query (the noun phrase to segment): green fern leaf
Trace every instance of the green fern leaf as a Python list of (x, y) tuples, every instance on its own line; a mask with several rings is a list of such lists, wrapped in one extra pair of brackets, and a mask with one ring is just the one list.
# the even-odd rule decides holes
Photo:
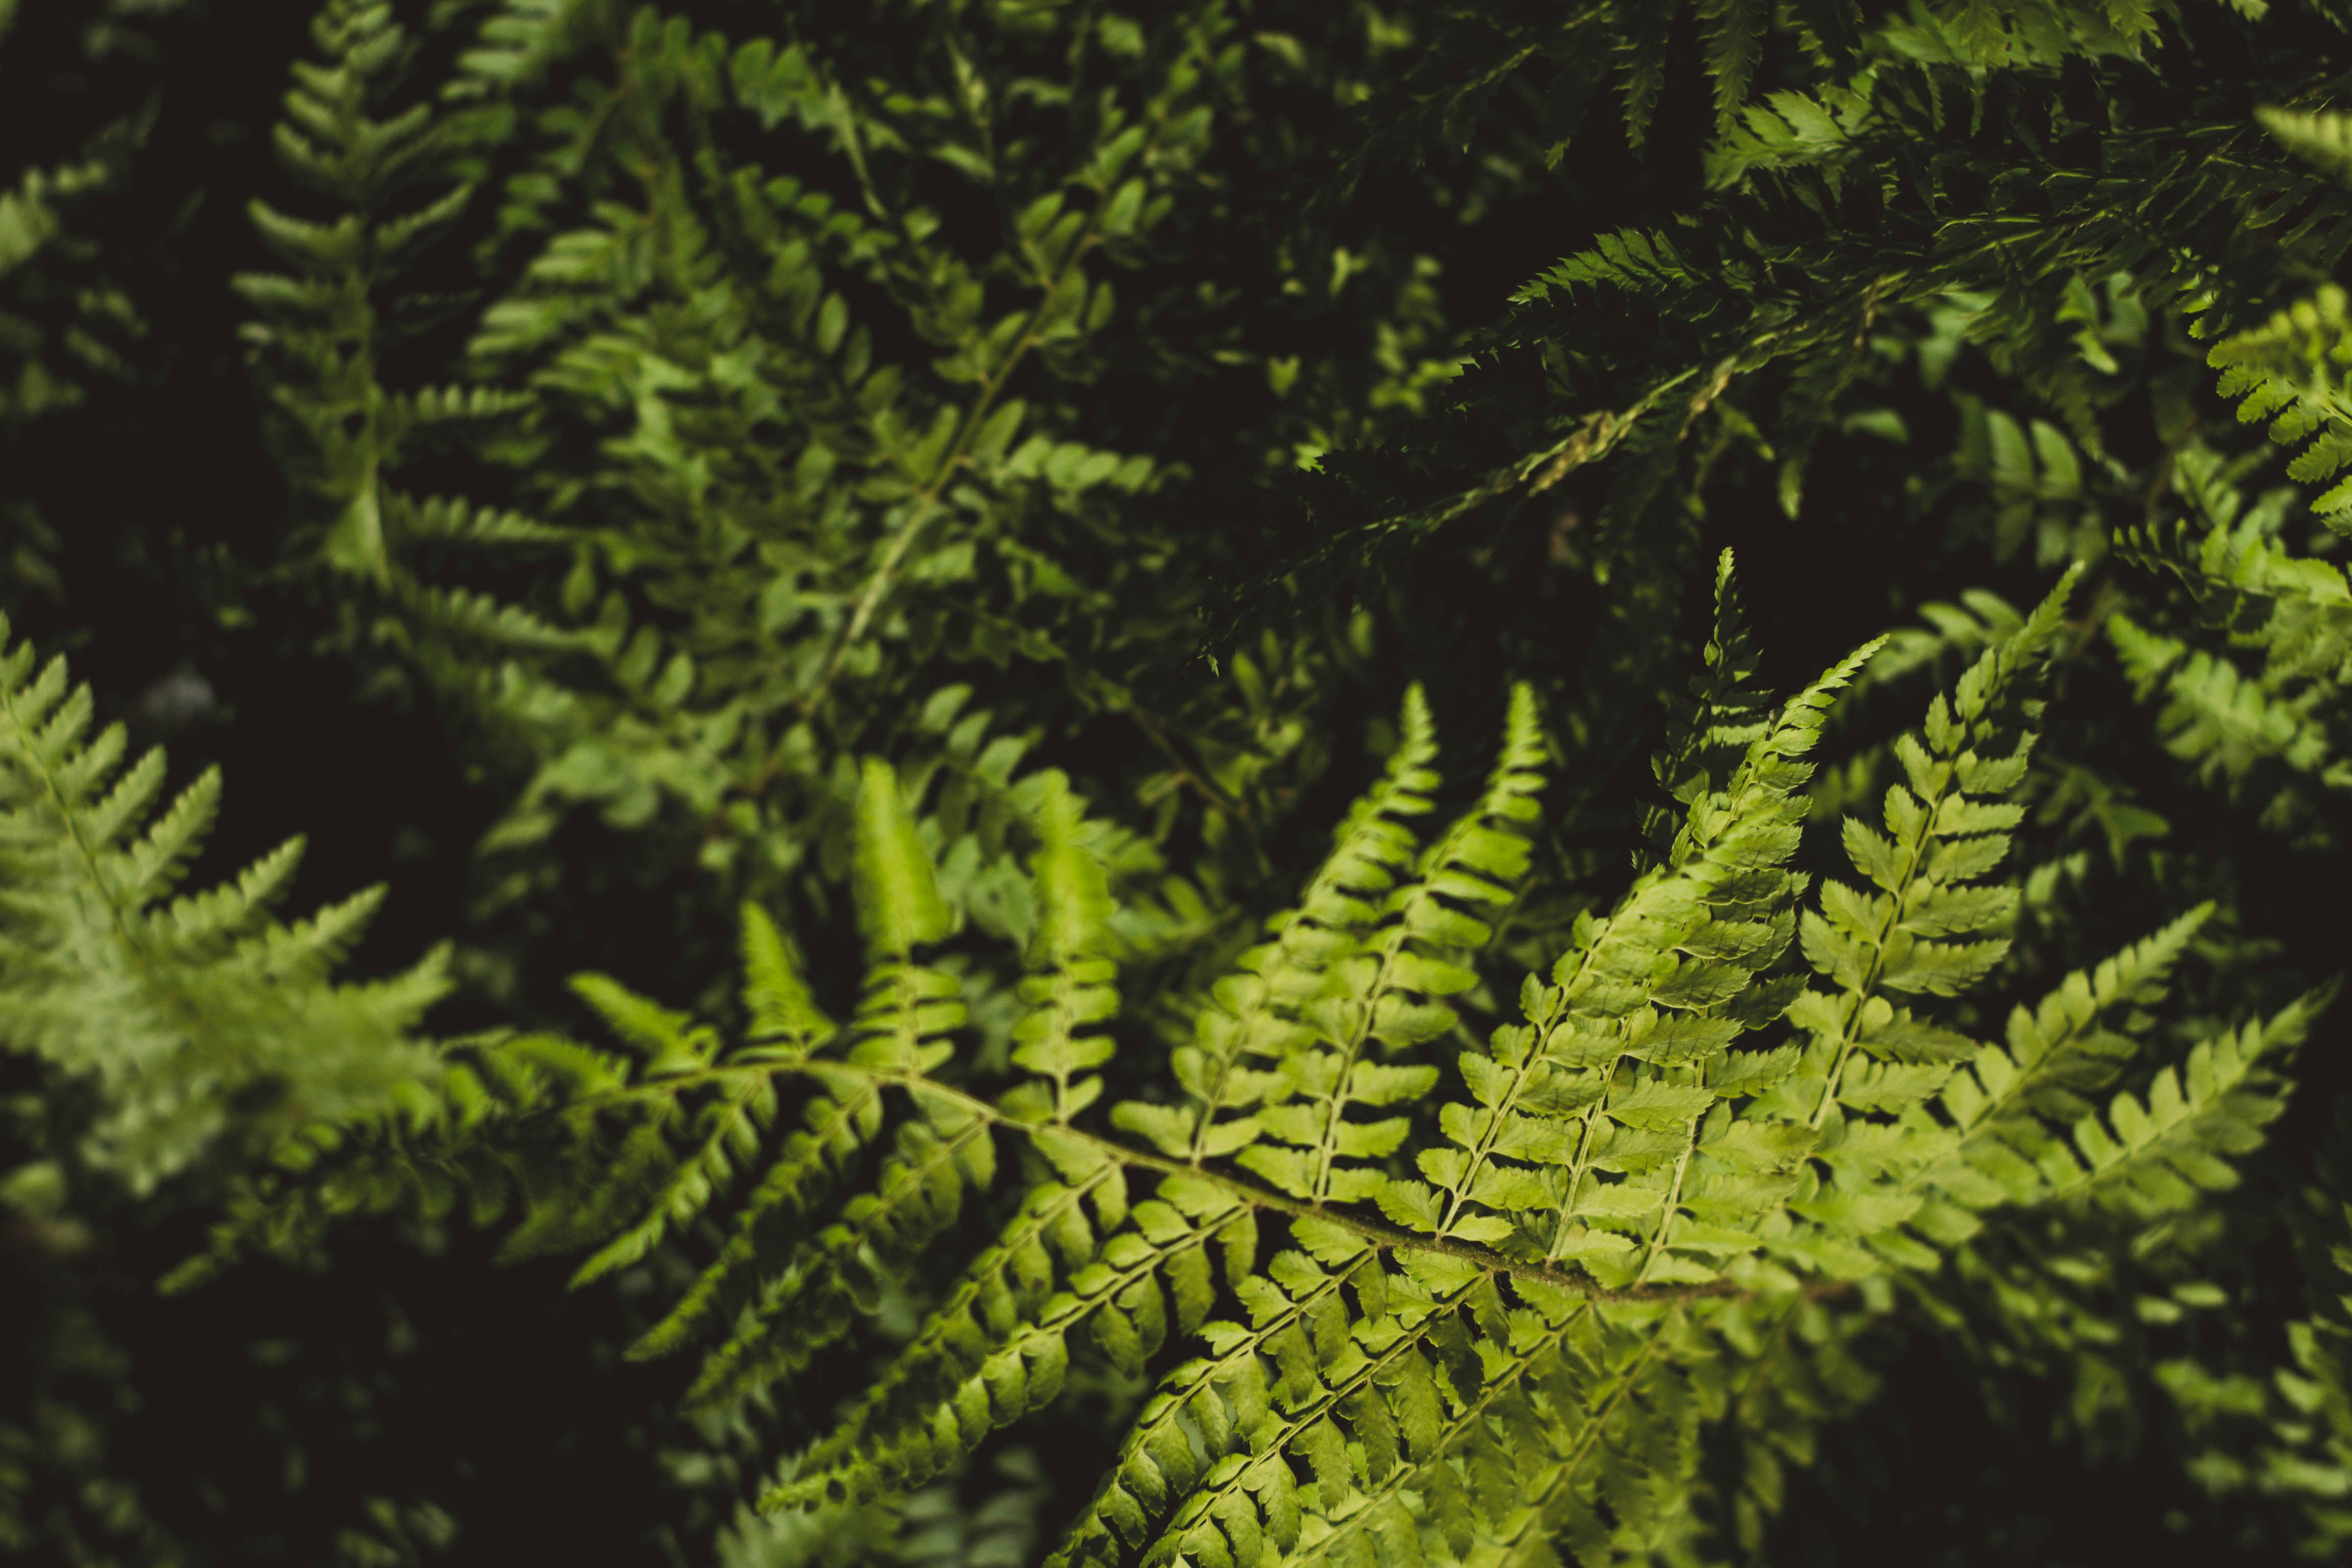
[(950, 932), (950, 914), (940, 896), (931, 861), (919, 842), (914, 819), (895, 770), (880, 759), (867, 758), (862, 768), (856, 801), (856, 890), (861, 926), (872, 956), (904, 961), (916, 947), (939, 942)]
[(218, 806), (219, 775), (208, 773), (155, 814), (166, 771), (159, 751), (123, 769), (124, 732), (115, 726), (90, 737), (93, 704), (87, 688), (70, 688), (62, 660), (36, 668), (32, 649), (21, 644), (0, 652), (0, 902), (10, 917), (0, 948), (0, 1042), (99, 1086), (105, 1108), (88, 1132), (80, 1157), (142, 1192), (191, 1166), (218, 1142), (267, 1143), (305, 1122), (348, 1123), (380, 1113), (406, 1088), (438, 1077), (437, 1054), (412, 1031), (446, 986), (443, 954), (374, 985), (334, 984), (330, 973), (381, 900), (381, 891), (362, 895), (289, 928), (268, 918), (268, 905), (286, 889), (300, 851), (290, 843), (257, 862), (234, 881), (163, 903), (199, 851)]

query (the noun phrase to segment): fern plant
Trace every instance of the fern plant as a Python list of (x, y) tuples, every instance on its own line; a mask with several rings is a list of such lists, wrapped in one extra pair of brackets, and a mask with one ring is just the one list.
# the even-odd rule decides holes
[[(2328, 1201), (2300, 1198), (2334, 1054), (2324, 1048), (2344, 795), (2342, 448), (2342, 5), (2105, 3), (1379, 5), (288, 0), (210, 53), (128, 0), (1, 14), (0, 174), (0, 485), (15, 623), (99, 682), (95, 699), (9, 655), (0, 901), (0, 1539), (67, 1562), (648, 1555), (750, 1565), (1761, 1562), (1897, 1552), (2065, 1558), (2335, 1551), (2342, 1465)], [(163, 764), (121, 757), (166, 732), (269, 805), (213, 836), (225, 868), (299, 817), (337, 879), (399, 884), (390, 924), (356, 950), (367, 900), (279, 926), (290, 853), (192, 896), (215, 784), (157, 807)], [(199, 670), (219, 700), (186, 728), (165, 699)], [(222, 1441), (152, 1459), (192, 1409)]]
[[(308, 1246), (340, 1211), (448, 1197), (539, 1189), (509, 1249), (591, 1246), (573, 1284), (605, 1277), (721, 1211), (724, 1242), (631, 1355), (709, 1342), (687, 1400), (719, 1408), (803, 1373), (975, 1207), (1000, 1226), (831, 1428), (785, 1461), (763, 1507), (845, 1509), (925, 1486), (1000, 1428), (1052, 1404), (1078, 1357), (1156, 1381), (1052, 1562), (1391, 1561), (1565, 1551), (1588, 1563), (1661, 1545), (1688, 1521), (1700, 1439), (1789, 1318), (1938, 1273), (1948, 1254), (2033, 1210), (2112, 1210), (2147, 1222), (2225, 1186), (2283, 1100), (2276, 1063), (2304, 1037), (2311, 1004), (2213, 1029), (2143, 1091), (2095, 1100), (2136, 1054), (2123, 1015), (2161, 1005), (2200, 910), (2014, 1011), (2002, 1041), (1981, 1044), (1933, 1010), (1977, 989), (2001, 962), (2017, 893), (1985, 879), (2007, 852), (2042, 701), (2036, 689), (2072, 584), (2064, 583), (1901, 736), (1881, 827), (1847, 817), (1842, 846), (1872, 890), (1790, 873), (1825, 712), (1878, 648), (1869, 646), (1750, 725), (1727, 772), (1683, 784), (1681, 821), (1660, 859), (1518, 990), (1517, 1010), (1477, 1042), (1452, 998), (1478, 990), (1494, 918), (1523, 882), (1549, 759), (1531, 694), (1515, 695), (1500, 755), (1475, 803), (1426, 841), (1413, 829), (1439, 786), (1430, 713), (1410, 695), (1383, 779), (1352, 808), (1300, 899), (1203, 994), (1168, 1057), (1171, 1096), (1097, 1106), (1121, 1035), (1113, 902), (1082, 804), (1057, 772), (1021, 780), (1035, 917), (1005, 1070), (982, 1077), (960, 1054), (964, 987), (928, 958), (952, 929), (898, 773), (869, 758), (857, 794), (856, 898), (868, 965), (848, 1019), (827, 1018), (769, 917), (745, 908), (740, 1043), (594, 974), (575, 984), (631, 1058), (537, 1035), (479, 1041), (436, 1110), (358, 1139), (297, 1143), (217, 1234), (215, 1251)], [(1710, 703), (1676, 757), (1726, 745)], [(1719, 580), (1720, 647), (1738, 646), (1727, 562)]]

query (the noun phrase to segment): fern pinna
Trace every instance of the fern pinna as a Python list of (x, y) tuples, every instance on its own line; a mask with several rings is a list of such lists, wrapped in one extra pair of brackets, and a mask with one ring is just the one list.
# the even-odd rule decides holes
[[(416, 1191), (536, 1194), (509, 1247), (593, 1246), (576, 1283), (632, 1265), (666, 1236), (721, 1235), (714, 1258), (631, 1354), (705, 1346), (689, 1402), (719, 1407), (797, 1373), (851, 1330), (970, 1211), (999, 1227), (827, 1433), (783, 1462), (764, 1507), (832, 1509), (918, 1488), (1061, 1393), (1074, 1354), (1158, 1378), (1054, 1564), (1539, 1561), (1563, 1548), (1588, 1564), (1668, 1542), (1687, 1524), (1701, 1426), (1738, 1408), (1803, 1425), (1802, 1405), (1772, 1393), (1790, 1322), (1925, 1280), (2009, 1213), (2104, 1206), (2147, 1219), (2222, 1184), (2282, 1101), (2272, 1065), (2302, 1037), (2309, 1005), (2213, 1033), (2136, 1093), (2093, 1100), (2124, 1068), (2204, 911), (2193, 910), (2011, 1014), (2002, 1040), (1975, 1039), (1950, 1009), (2001, 971), (2018, 893), (1999, 881), (2073, 574), (1900, 736), (1879, 822), (1843, 823), (1854, 882), (1793, 872), (1825, 716), (1881, 645), (1872, 643), (1777, 708), (1748, 698), (1727, 564), (1718, 578), (1717, 674), (1661, 765), (1683, 807), (1671, 838), (1606, 912), (1588, 911), (1549, 971), (1519, 979), (1517, 1013), (1476, 1040), (1461, 1008), (1486, 1000), (1496, 918), (1525, 878), (1550, 754), (1532, 694), (1514, 692), (1500, 753), (1475, 803), (1435, 834), (1435, 725), (1416, 691), (1382, 777), (1349, 813), (1301, 898), (1204, 993), (1168, 1058), (1167, 1094), (1098, 1108), (1104, 1066), (1134, 1042), (1118, 1012), (1119, 941), (1097, 826), (1058, 772), (1019, 779), (1034, 911), (1006, 1071), (983, 1075), (962, 1047), (965, 984), (936, 958), (953, 924), (898, 771), (868, 758), (856, 792), (856, 907), (869, 966), (849, 1018), (828, 1020), (770, 918), (746, 908), (740, 1043), (596, 975), (575, 986), (633, 1054), (624, 1058), (547, 1036), (489, 1037), (458, 1047), (440, 1111), (303, 1151), (231, 1214), (217, 1249), (291, 1245), (320, 1220)], [(739, 1191), (722, 1231), (697, 1228)]]

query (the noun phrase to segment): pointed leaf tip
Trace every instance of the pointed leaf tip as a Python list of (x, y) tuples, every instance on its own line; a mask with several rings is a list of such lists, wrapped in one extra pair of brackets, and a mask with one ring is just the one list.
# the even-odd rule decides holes
[(831, 1030), (832, 1023), (817, 1006), (783, 934), (767, 910), (757, 903), (747, 900), (741, 906), (740, 948), (743, 971), (742, 997), (754, 1037), (782, 1037), (805, 1044)]
[(855, 850), (856, 900), (860, 925), (872, 958), (904, 960), (917, 946), (943, 940), (953, 930), (952, 915), (939, 892), (932, 861), (923, 847), (895, 769), (885, 760), (868, 757), (863, 765), (856, 807)]
[(1084, 808), (1059, 769), (1040, 775), (1040, 797), (1033, 820), (1042, 842), (1029, 862), (1035, 885), (1037, 921), (1031, 942), (1034, 958), (1056, 963), (1105, 952), (1110, 945), (1110, 922), (1115, 908), (1101, 863), (1082, 841)]

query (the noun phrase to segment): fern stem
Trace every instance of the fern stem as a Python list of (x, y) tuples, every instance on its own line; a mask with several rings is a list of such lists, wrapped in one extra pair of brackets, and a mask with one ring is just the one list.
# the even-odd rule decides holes
[(1032, 1138), (1043, 1131), (1075, 1140), (1126, 1166), (1195, 1179), (1215, 1186), (1254, 1207), (1330, 1223), (1386, 1251), (1441, 1255), (1473, 1266), (1488, 1275), (1524, 1278), (1597, 1300), (1675, 1300), (1748, 1294), (1723, 1281), (1691, 1287), (1645, 1287), (1613, 1289), (1542, 1264), (1515, 1259), (1475, 1245), (1402, 1231), (1344, 1210), (1274, 1193), (1202, 1165), (1154, 1154), (1080, 1129), (1053, 1123), (1036, 1124), (1013, 1118), (986, 1100), (914, 1072), (828, 1060), (816, 1063), (721, 1065), (667, 1077), (656, 1084), (635, 1085), (536, 1114), (582, 1114), (651, 1098), (667, 1098), (698, 1085), (722, 1083), (740, 1074), (855, 1075), (878, 1086), (895, 1086), (945, 1100), (995, 1126)]
[(1870, 962), (1858, 985), (1849, 991), (1841, 1013), (1840, 1034), (1836, 1053), (1824, 1080), (1822, 1095), (1806, 1124), (1819, 1130), (1836, 1099), (1843, 1075), (1856, 1044), (1855, 1024), (1864, 1007), (1875, 992), (1885, 964), (1887, 942), (1901, 925), (1937, 814), (1957, 780), (1957, 770), (1948, 772), (1932, 797), (1925, 800), (1920, 826), (1911, 843), (1904, 847), (1906, 858), (1900, 890), (1890, 892), (1888, 915), (1875, 934)]
[[(1475, 1245), (1412, 1235), (1341, 1210), (1266, 1191), (1239, 1179), (1180, 1160), (1150, 1153), (1080, 1130), (1046, 1124), (1056, 1136), (1076, 1138), (1108, 1157), (1132, 1167), (1194, 1179), (1212, 1184), (1253, 1206), (1332, 1224), (1389, 1251), (1433, 1253), (1472, 1265), (1486, 1274), (1526, 1278), (1596, 1300), (1675, 1300), (1742, 1293), (1721, 1281), (1696, 1287), (1646, 1287), (1632, 1289), (1611, 1289), (1549, 1267), (1515, 1260)], [(1013, 1131), (1032, 1136), (1045, 1128), (1012, 1118), (986, 1100), (915, 1074), (851, 1066), (846, 1070), (951, 1100), (961, 1108)], [(828, 1063), (828, 1070), (845, 1071), (845, 1064)]]
[(1637, 1285), (1645, 1279), (1664, 1246), (1666, 1233), (1676, 1216), (1688, 1168), (1696, 1146), (1696, 1125), (1695, 1121), (1684, 1149), (1678, 1159), (1658, 1224), (1650, 1239), (1641, 1268), (1633, 1278)]
[[(853, 647), (863, 636), (916, 540), (942, 508), (941, 497), (949, 480), (965, 459), (971, 444), (1020, 363), (1039, 342), (1038, 328), (1061, 287), (1099, 242), (1105, 204), (1097, 200), (1051, 280), (1040, 280), (1040, 295), (1003, 360), (988, 374), (958, 424), (956, 433), (911, 501), (908, 515), (893, 534), (882, 558), (869, 576), (843, 630), (836, 637), (811, 689), (793, 700), (803, 716), (814, 716)], [(845, 111), (841, 118), (844, 138), (868, 203), (904, 234), (903, 221), (881, 210), (868, 172), (850, 133), (851, 118)], [(1147, 163), (1158, 138), (1149, 139), (1138, 157)]]
[(1562, 1494), (1567, 1491), (1581, 1467), (1596, 1456), (1601, 1449), (1601, 1438), (1610, 1417), (1632, 1396), (1636, 1378), (1658, 1355), (1663, 1336), (1663, 1324), (1654, 1325), (1640, 1354), (1617, 1375), (1615, 1384), (1600, 1405), (1589, 1413), (1584, 1429), (1539, 1495), (1532, 1500), (1523, 1521), (1510, 1538), (1497, 1542), (1507, 1553), (1517, 1549), (1525, 1540), (1529, 1530), (1541, 1526), (1548, 1536), (1558, 1522), (1548, 1516)]
[[(1522, 1377), (1537, 1357), (1558, 1347), (1590, 1309), (1587, 1305), (1571, 1312), (1516, 1358), (1486, 1373), (1478, 1397), (1461, 1407), (1427, 1455), (1415, 1455), (1412, 1464), (1402, 1464), (1343, 1520), (1333, 1522), (1330, 1532), (1297, 1559), (1301, 1564), (1328, 1553), (1348, 1533), (1370, 1522), (1384, 1504), (1431, 1465), (1443, 1464), (1454, 1446), (1474, 1430), (1500, 1393), (1518, 1389)], [(1418, 1340), (1409, 1334), (1400, 1343), (1405, 1349), (1418, 1348)], [(1628, 1380), (1642, 1363), (1638, 1361), (1622, 1375)], [(1600, 1416), (1595, 1416), (1588, 1433), (1598, 1426)]]

